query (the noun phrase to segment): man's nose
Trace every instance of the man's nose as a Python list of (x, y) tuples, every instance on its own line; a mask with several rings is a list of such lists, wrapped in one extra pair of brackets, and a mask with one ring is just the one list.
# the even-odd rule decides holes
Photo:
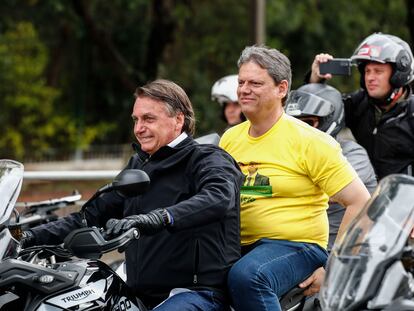
[(239, 86), (240, 93), (249, 93), (251, 90), (248, 84), (246, 82), (240, 85)]
[(143, 123), (139, 121), (136, 121), (134, 125), (134, 133), (140, 133), (144, 131), (145, 129), (145, 127)]
[(371, 73), (365, 73), (365, 79), (369, 80), (374, 78), (374, 75)]

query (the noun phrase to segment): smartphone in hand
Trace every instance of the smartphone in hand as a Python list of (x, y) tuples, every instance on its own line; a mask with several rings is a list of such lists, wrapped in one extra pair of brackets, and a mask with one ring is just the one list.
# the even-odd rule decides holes
[(351, 75), (351, 61), (350, 59), (342, 58), (333, 58), (327, 62), (319, 64), (320, 74), (329, 74), (327, 73), (334, 75)]

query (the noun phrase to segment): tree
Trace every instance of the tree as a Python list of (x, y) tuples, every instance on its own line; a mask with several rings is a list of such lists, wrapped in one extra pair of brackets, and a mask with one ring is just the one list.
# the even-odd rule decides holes
[[(9, 157), (19, 159), (26, 157), (34, 158), (48, 154), (55, 148), (71, 149), (76, 144), (76, 132), (75, 121), (65, 114), (63, 109), (59, 109), (55, 106), (59, 93), (57, 89), (46, 85), (46, 80), (43, 74), (48, 59), (47, 50), (40, 40), (31, 22), (20, 22), (15, 25), (15, 29), (11, 29), (4, 33), (0, 38), (0, 98), (2, 98), (2, 112), (0, 116), (0, 127), (2, 134), (0, 138), (0, 148), (2, 157)], [(86, 144), (93, 140), (95, 131), (91, 129), (85, 139)]]
[[(317, 53), (326, 52), (338, 57), (349, 58), (357, 46), (365, 37), (374, 32), (392, 33), (411, 43), (410, 38), (406, 24), (401, 22), (407, 19), (404, 0), (389, 0), (383, 1), (367, 0), (355, 1), (339, 0), (335, 1), (325, 0), (312, 0), (292, 1), (284, 0), (282, 1), (271, 1), (267, 3), (267, 16), (268, 44), (281, 50), (288, 55), (292, 63), (294, 78), (293, 88), (302, 85), (305, 73), (309, 70), (314, 57)], [(352, 79), (335, 77), (330, 83), (344, 91), (350, 91), (359, 87), (359, 74), (356, 69)]]
[[(200, 1), (178, 0), (41, 0), (2, 0), (0, 4), (0, 32), (2, 48), (0, 64), (31, 62), (33, 57), (39, 57), (35, 80), (43, 91), (27, 95), (19, 82), (20, 77), (12, 66), (9, 76), (1, 71), (0, 76), (9, 93), (7, 109), (12, 109), (0, 116), (7, 125), (7, 137), (3, 135), (0, 153), (23, 155), (25, 151), (47, 153), (50, 146), (69, 149), (82, 148), (90, 144), (126, 143), (132, 140), (132, 123), (128, 124), (134, 99), (134, 88), (156, 78), (166, 78), (177, 82), (187, 91), (195, 108), (197, 120), (197, 135), (222, 131), (224, 124), (218, 120), (220, 106), (210, 100), (211, 85), (220, 77), (237, 72), (236, 63), (242, 49), (250, 43), (251, 31), (250, 27), (251, 1), (223, 0)], [(413, 28), (409, 18), (414, 11), (410, 0), (358, 1), (336, 0), (266, 1), (267, 45), (279, 49), (290, 57), (293, 70), (293, 88), (300, 87), (316, 53), (326, 51), (337, 57), (349, 57), (362, 39), (376, 30), (394, 34), (411, 43)], [(17, 97), (26, 94), (27, 105), (40, 113), (31, 114), (31, 125), (57, 128), (27, 142), (16, 126), (14, 116), (24, 113), (16, 110)], [(23, 53), (19, 59), (12, 55), (21, 52), (6, 43), (6, 33), (16, 32), (17, 24), (30, 23), (36, 39), (20, 34), (27, 47), (34, 45), (41, 53)], [(353, 90), (359, 86), (359, 75), (356, 70), (351, 78), (336, 78), (329, 82), (344, 92)], [(53, 108), (43, 112), (44, 101)], [(64, 132), (60, 123), (69, 124)], [(64, 112), (65, 120), (58, 121)], [(5, 150), (2, 146), (14, 146)], [(47, 120), (41, 113), (49, 115)]]

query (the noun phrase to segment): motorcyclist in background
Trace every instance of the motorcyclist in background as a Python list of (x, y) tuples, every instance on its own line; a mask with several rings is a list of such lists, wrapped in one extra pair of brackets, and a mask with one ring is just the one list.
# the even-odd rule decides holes
[[(341, 94), (338, 90), (331, 86), (325, 84), (315, 83), (311, 83), (305, 85), (290, 93), (285, 108), (286, 113), (300, 119), (305, 122), (314, 127), (329, 134), (337, 140), (342, 148), (342, 152), (355, 170), (370, 193), (372, 194), (377, 185), (375, 173), (365, 149), (357, 143), (342, 136), (340, 134), (344, 129), (344, 106)], [(329, 202), (329, 206), (327, 210), (329, 222), (329, 234), (328, 251), (332, 248), (334, 242), (345, 210), (341, 205), (335, 202)]]
[[(344, 95), (345, 111), (345, 123), (350, 128), (358, 143), (362, 145), (367, 151), (376, 172), (378, 179), (393, 173), (404, 173), (413, 176), (414, 152), (414, 98), (409, 84), (414, 78), (413, 70), (414, 64), (412, 51), (407, 43), (398, 37), (388, 34), (374, 33), (362, 41), (350, 59), (356, 63), (361, 74), (360, 82), (362, 89), (350, 94)], [(321, 75), (319, 69), (319, 64), (332, 59), (332, 55), (322, 53), (317, 55), (313, 61), (311, 74), (308, 82), (316, 83), (333, 78), (331, 74)]]
[(238, 102), (237, 93), (238, 79), (238, 75), (228, 75), (216, 81), (213, 86), (211, 92), (211, 96), (212, 100), (218, 102), (221, 107), (221, 118), (227, 125), (226, 129), (238, 124), (246, 120), (246, 119), (241, 110), (241, 108)]

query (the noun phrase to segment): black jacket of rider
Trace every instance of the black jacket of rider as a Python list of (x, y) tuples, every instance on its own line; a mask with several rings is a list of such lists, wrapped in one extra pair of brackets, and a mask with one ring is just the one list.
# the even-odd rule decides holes
[(346, 125), (350, 128), (358, 143), (366, 149), (377, 175), (378, 179), (394, 173), (410, 173), (410, 167), (413, 168), (414, 158), (414, 96), (411, 95), (406, 99), (400, 101), (389, 111), (382, 114), (378, 121), (376, 121), (376, 106), (365, 90), (361, 90), (344, 96)]
[[(201, 145), (189, 137), (174, 147), (164, 146), (151, 156), (136, 148), (137, 153), (130, 159), (127, 168), (142, 169), (149, 175), (151, 182), (149, 189), (145, 194), (125, 199), (115, 192), (107, 193), (98, 198), (86, 210), (86, 216), (89, 226), (103, 227), (108, 219), (150, 212), (158, 208), (166, 208), (173, 219), (173, 224), (164, 230), (152, 236), (143, 236), (128, 247), (126, 251), (127, 283), (147, 305), (154, 305), (165, 299), (172, 288), (206, 288), (224, 290), (228, 271), (232, 264), (240, 257), (239, 192), (242, 180), (242, 175), (236, 163), (228, 153), (213, 145)], [(38, 243), (57, 242), (63, 238), (75, 227), (79, 227), (81, 222), (80, 214), (76, 213), (64, 219), (33, 229)]]

